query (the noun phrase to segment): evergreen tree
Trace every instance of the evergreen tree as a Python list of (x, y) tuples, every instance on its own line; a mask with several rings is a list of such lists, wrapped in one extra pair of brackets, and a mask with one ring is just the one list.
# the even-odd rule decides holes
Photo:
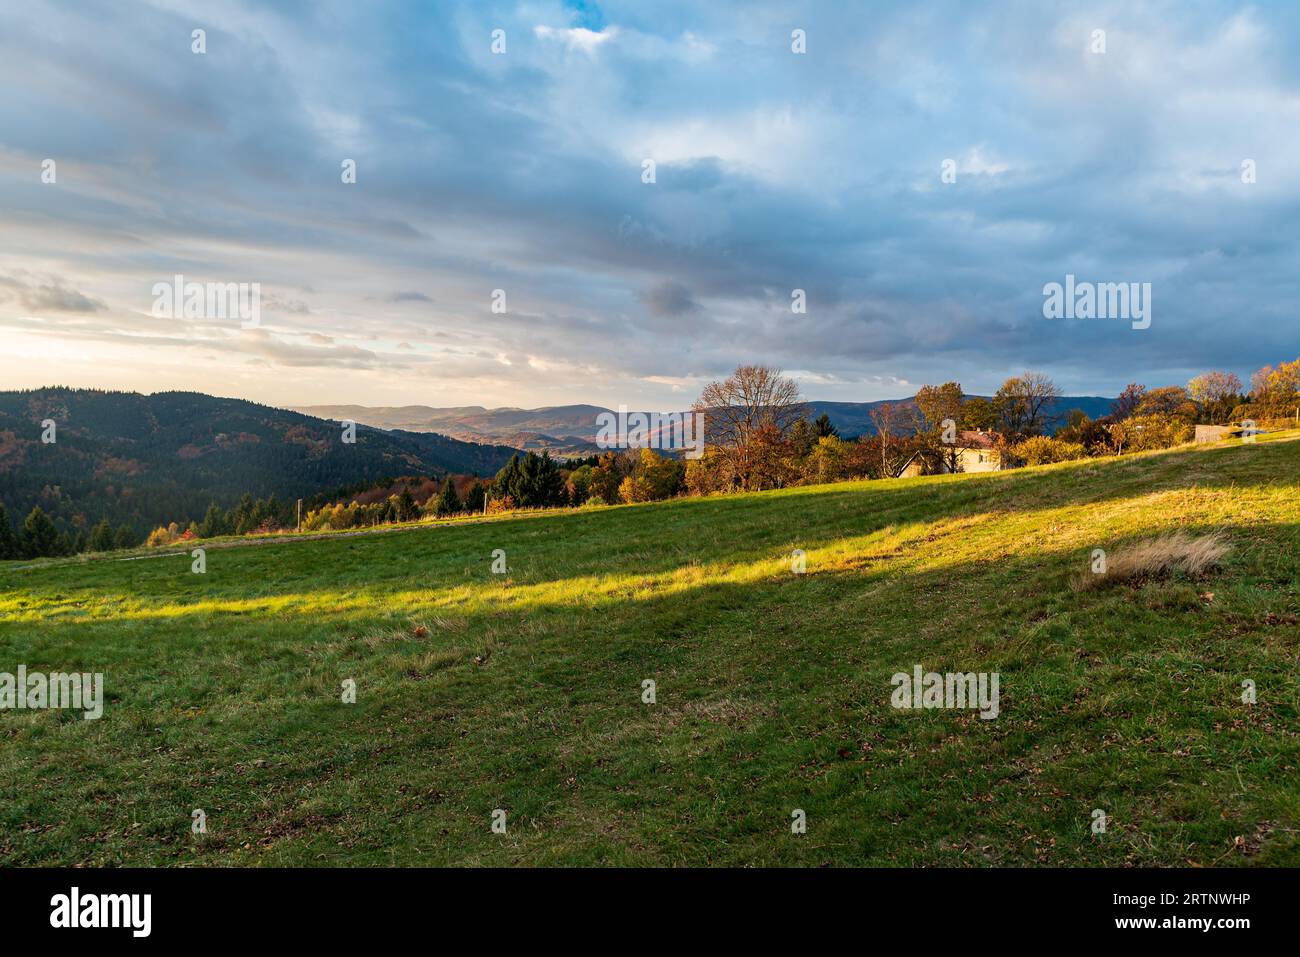
[(467, 493), (463, 504), (464, 510), (474, 513), (481, 513), (484, 508), (487, 489), (487, 485), (481, 481), (476, 481)]
[(462, 510), (462, 505), (457, 495), (452, 479), (448, 475), (435, 506), (435, 514), (440, 517), (458, 513)]
[(235, 534), (242, 535), (246, 534), (255, 528), (255, 512), (256, 506), (250, 493), (245, 492), (238, 504), (226, 514), (226, 528)]
[(129, 525), (124, 524), (119, 527), (114, 535), (113, 542), (114, 549), (126, 549), (135, 547), (139, 542), (135, 532)]
[(2, 502), (0, 505), (0, 560), (20, 558), (19, 540), (13, 530), (9, 520), (7, 510)]
[(273, 523), (273, 526), (280, 526), (285, 524), (284, 515), (284, 508), (278, 500), (273, 492), (267, 499), (263, 514), (263, 521), (268, 520)]
[(35, 506), (24, 523), (22, 534), (22, 550), (24, 557), (30, 558), (56, 555), (58, 547), (58, 532), (52, 521), (39, 506)]
[(224, 516), (219, 506), (213, 503), (209, 507), (202, 521), (198, 527), (197, 534), (203, 538), (215, 537), (226, 533)]
[(564, 504), (564, 483), (558, 466), (546, 452), (539, 456), (529, 451), (521, 461), (517, 453), (497, 475), (491, 489), (492, 498), (497, 499), (509, 496), (517, 507), (543, 507)]
[(402, 492), (398, 497), (396, 505), (397, 521), (401, 522), (410, 521), (418, 517), (419, 513), (418, 507), (408, 487), (404, 488)]
[(819, 440), (814, 424), (806, 419), (800, 419), (795, 423), (790, 432), (789, 439), (790, 446), (796, 458), (803, 458), (809, 455)]
[(510, 460), (496, 475), (491, 487), (492, 498), (499, 500), (510, 496), (517, 505), (518, 501), (515, 497), (520, 481), (520, 458), (517, 453), (512, 456)]
[(839, 433), (836, 427), (831, 424), (827, 413), (822, 413), (815, 421), (813, 425), (814, 433), (817, 438), (828, 437), (839, 437)]
[(92, 552), (99, 552), (110, 551), (113, 547), (113, 531), (107, 519), (103, 519), (93, 527), (88, 543), (88, 550)]
[(537, 462), (534, 491), (539, 506), (554, 506), (567, 504), (566, 488), (559, 467), (555, 461), (550, 458), (548, 451), (540, 457), (533, 456)]

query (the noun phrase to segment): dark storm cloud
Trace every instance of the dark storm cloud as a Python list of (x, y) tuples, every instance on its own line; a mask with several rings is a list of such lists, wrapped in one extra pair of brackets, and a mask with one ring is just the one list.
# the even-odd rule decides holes
[(670, 279), (650, 287), (642, 293), (641, 298), (652, 315), (663, 317), (679, 317), (698, 311), (700, 306), (687, 287)]

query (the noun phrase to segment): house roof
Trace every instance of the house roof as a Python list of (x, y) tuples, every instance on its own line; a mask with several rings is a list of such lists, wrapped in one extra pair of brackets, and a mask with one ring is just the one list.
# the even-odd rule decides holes
[(957, 440), (954, 444), (960, 448), (994, 449), (997, 437), (997, 433), (968, 430), (962, 430), (957, 435)]
[(918, 451), (914, 451), (902, 464), (895, 467), (892, 471), (892, 477), (899, 478), (902, 474), (921, 453)]

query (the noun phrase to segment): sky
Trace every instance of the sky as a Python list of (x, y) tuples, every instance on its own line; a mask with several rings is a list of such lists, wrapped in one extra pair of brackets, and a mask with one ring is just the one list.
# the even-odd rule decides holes
[[(1159, 387), (1217, 367), (1240, 375), (1300, 353), (1300, 7), (1290, 3), (863, 3), (675, 2), (230, 2), (6, 3), (0, 21), (0, 389), (62, 385), (143, 391), (192, 390), (277, 404), (682, 407), (740, 363), (775, 365), (797, 380), (806, 399), (862, 401), (911, 395), (920, 384), (957, 380), (977, 394), (1026, 369), (1047, 371), (1068, 394), (1114, 395), (1132, 380)], [(1150, 283), (1150, 323), (1044, 317), (1044, 286), (1070, 276), (1092, 283)], [(258, 322), (158, 308), (156, 283), (258, 283)]]

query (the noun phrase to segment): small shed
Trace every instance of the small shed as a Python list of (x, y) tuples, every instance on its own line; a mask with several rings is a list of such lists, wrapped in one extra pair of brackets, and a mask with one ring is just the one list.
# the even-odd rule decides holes
[(903, 464), (894, 471), (894, 477), (898, 478), (913, 477), (928, 474), (925, 461), (919, 451), (913, 453)]
[(1225, 425), (1196, 425), (1195, 430), (1195, 443), (1202, 444), (1216, 442), (1229, 438), (1238, 436), (1243, 432), (1239, 426)]

